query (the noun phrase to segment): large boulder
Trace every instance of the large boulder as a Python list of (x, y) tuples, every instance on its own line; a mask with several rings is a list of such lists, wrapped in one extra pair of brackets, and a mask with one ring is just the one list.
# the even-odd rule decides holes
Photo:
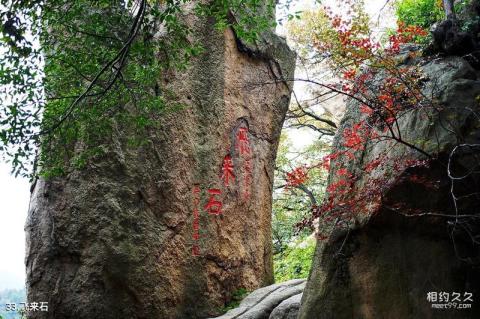
[(29, 318), (157, 318), (204, 318), (216, 314), (239, 288), (251, 290), (273, 283), (271, 235), (271, 199), (276, 152), (281, 129), (290, 99), (289, 85), (280, 79), (293, 77), (295, 57), (283, 40), (270, 32), (263, 34), (256, 45), (245, 44), (229, 29), (219, 33), (212, 22), (192, 18), (195, 37), (200, 38), (206, 52), (193, 61), (186, 71), (172, 72), (161, 79), (161, 86), (173, 94), (169, 98), (171, 102), (183, 105), (182, 109), (166, 114), (152, 114), (152, 119), (162, 122), (161, 130), (150, 132), (147, 142), (133, 148), (128, 141), (132, 128), (120, 127), (105, 144), (106, 154), (97, 158), (83, 169), (74, 170), (65, 177), (38, 180), (33, 188), (26, 229), (27, 240), (26, 257), (28, 301), (33, 302), (48, 302), (49, 312), (29, 312)]
[(295, 319), (297, 318), (303, 293), (300, 293), (289, 298), (283, 301), (274, 309), (270, 315), (269, 319)]
[(211, 319), (295, 319), (300, 305), (301, 296), (306, 283), (306, 279), (296, 279), (264, 287), (256, 290), (251, 293), (242, 301), (238, 307), (231, 310), (222, 316)]
[[(451, 157), (451, 168), (457, 172), (470, 168), (478, 169), (478, 160), (474, 159), (480, 148), (473, 153), (459, 147), (454, 154), (456, 145), (480, 143), (479, 107), (480, 83), (477, 72), (463, 58), (451, 57), (420, 62), (425, 84), (424, 93), (433, 97), (443, 108), (430, 110), (425, 106), (410, 110), (401, 116), (398, 123), (403, 139), (434, 155), (438, 160), (429, 160), (425, 155), (392, 141), (372, 141), (355, 160), (340, 157), (330, 170), (329, 184), (332, 185), (341, 178), (337, 167), (344, 166), (356, 176), (354, 191), (345, 195), (345, 201), (375, 188), (384, 187), (382, 195), (362, 203), (362, 207), (352, 207), (352, 213), (361, 212), (353, 223), (339, 227), (327, 226), (327, 239), (318, 241), (311, 272), (303, 296), (299, 319), (387, 318), (392, 319), (421, 318), (480, 318), (480, 308), (475, 298), (480, 292), (479, 250), (476, 241), (480, 232), (478, 218), (470, 216), (479, 213), (480, 207), (478, 196), (480, 179), (477, 173), (470, 174), (466, 179), (453, 181), (448, 175), (446, 164)], [(362, 117), (357, 104), (351, 100), (336, 138), (334, 148), (341, 149), (344, 132)], [(362, 168), (380, 155), (384, 154), (383, 164), (368, 173)], [(407, 165), (397, 170), (391, 169), (406, 159), (412, 160), (414, 167)], [(455, 208), (452, 196), (452, 182), (459, 199)], [(455, 209), (467, 216), (455, 218)], [(460, 195), (471, 194), (467, 199)], [(425, 159), (427, 164), (420, 164)]]

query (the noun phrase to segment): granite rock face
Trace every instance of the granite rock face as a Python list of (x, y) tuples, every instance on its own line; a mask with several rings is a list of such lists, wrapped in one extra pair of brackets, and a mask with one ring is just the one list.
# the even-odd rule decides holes
[[(409, 110), (400, 118), (399, 123), (403, 138), (440, 159), (425, 166), (410, 167), (397, 171), (383, 172), (382, 165), (368, 174), (360, 169), (386, 150), (390, 150), (383, 163), (391, 164), (408, 157), (414, 160), (425, 160), (425, 156), (408, 148), (397, 145), (394, 149), (389, 141), (378, 142), (366, 148), (361, 157), (341, 163), (357, 176), (356, 191), (362, 191), (369, 178), (388, 175), (388, 185), (378, 205), (357, 208), (363, 212), (354, 224), (347, 228), (331, 230), (327, 240), (318, 241), (311, 272), (304, 292), (298, 319), (386, 318), (393, 319), (418, 318), (480, 318), (480, 308), (474, 300), (470, 309), (435, 309), (434, 303), (445, 304), (445, 296), (440, 299), (440, 293), (449, 293), (449, 302), (455, 293), (461, 293), (460, 303), (471, 294), (479, 296), (480, 290), (480, 280), (478, 247), (473, 241), (480, 232), (480, 226), (476, 218), (457, 219), (450, 217), (455, 211), (451, 194), (452, 180), (448, 177), (445, 165), (455, 146), (461, 144), (480, 144), (479, 104), (477, 99), (480, 94), (479, 73), (465, 60), (459, 57), (448, 57), (419, 63), (425, 76), (425, 94), (429, 94), (439, 101), (443, 108), (429, 112), (421, 108)], [(479, 198), (475, 193), (480, 190), (478, 174), (474, 173), (462, 180), (455, 181), (455, 194), (474, 194), (459, 201), (459, 213), (469, 215), (478, 214), (480, 209)], [(339, 149), (344, 131), (359, 120), (361, 115), (355, 102), (350, 101), (334, 143)], [(453, 169), (458, 173), (478, 165), (471, 152), (461, 147), (453, 158)], [(339, 178), (334, 163), (330, 172), (329, 184), (335, 183)], [(433, 212), (439, 215), (426, 215), (412, 216), (411, 211), (424, 213)]]
[(217, 314), (234, 292), (241, 288), (252, 290), (273, 283), (271, 236), (271, 202), (275, 157), (281, 129), (290, 99), (290, 88), (279, 78), (292, 78), (296, 59), (283, 40), (266, 32), (256, 46), (243, 44), (230, 29), (222, 33), (216, 31), (211, 21), (200, 21), (193, 19), (194, 35), (200, 38), (206, 50), (186, 71), (170, 73), (158, 82), (173, 93), (172, 101), (184, 105), (179, 111), (151, 116), (163, 124), (160, 130), (150, 132), (147, 143), (138, 149), (128, 145), (129, 128), (118, 128), (112, 140), (107, 143), (108, 152), (83, 169), (73, 171), (65, 177), (38, 181), (33, 189), (26, 228), (27, 240), (26, 257), (28, 301), (48, 301), (49, 312), (28, 313), (30, 318), (157, 318), (205, 318)]

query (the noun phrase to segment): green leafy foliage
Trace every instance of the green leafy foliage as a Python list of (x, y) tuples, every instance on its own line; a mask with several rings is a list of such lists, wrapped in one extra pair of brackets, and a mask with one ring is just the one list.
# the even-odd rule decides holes
[(315, 239), (311, 237), (313, 231), (307, 228), (299, 229), (297, 225), (311, 214), (311, 208), (323, 199), (328, 171), (320, 167), (311, 166), (306, 171), (308, 176), (299, 185), (295, 184), (288, 186), (288, 173), (300, 166), (305, 167), (326, 155), (330, 149), (328, 142), (319, 140), (315, 141), (309, 145), (300, 149), (295, 149), (286, 132), (282, 132), (276, 163), (275, 188), (273, 196), (272, 219), (272, 229), (274, 260), (275, 281), (283, 281), (296, 278), (304, 278), (308, 275)]
[(271, 0), (217, 0), (212, 1), (210, 5), (200, 5), (197, 9), (197, 14), (205, 16), (211, 16), (216, 18), (215, 23), (218, 30), (222, 30), (228, 27), (232, 27), (237, 35), (245, 41), (251, 43), (255, 42), (262, 31), (275, 27), (275, 1)]
[(441, 21), (445, 16), (441, 2), (437, 0), (401, 0), (396, 3), (396, 13), (398, 20), (408, 25), (417, 25), (427, 29), (431, 26), (436, 22)]
[(274, 274), (276, 282), (281, 282), (293, 279), (307, 278), (310, 271), (314, 253), (315, 251), (315, 238), (309, 237), (301, 241), (292, 244), (280, 254), (276, 255), (274, 259)]
[(272, 227), (273, 247), (275, 255), (280, 254), (292, 243), (304, 239), (310, 235), (311, 231), (307, 229), (299, 230), (295, 227), (301, 220), (310, 215), (312, 205), (321, 200), (325, 190), (327, 175), (327, 171), (320, 167), (312, 166), (307, 169), (307, 179), (300, 185), (295, 185), (295, 187), (288, 187), (288, 173), (300, 166), (305, 167), (323, 157), (329, 152), (330, 148), (327, 142), (318, 140), (300, 150), (295, 150), (292, 143), (289, 139), (287, 134), (284, 132), (281, 137), (276, 162), (276, 172), (274, 184), (275, 190), (273, 194), (272, 221)]
[(248, 290), (244, 288), (240, 288), (234, 292), (230, 301), (226, 304), (224, 308), (221, 309), (222, 312), (226, 312), (230, 310), (238, 307), (243, 299), (249, 294)]
[[(162, 85), (161, 79), (167, 70), (185, 69), (192, 58), (204, 52), (185, 20), (186, 9), (192, 7), (191, 0), (136, 0), (132, 1), (90, 0), (73, 1), (51, 0), (47, 1), (9, 1), (0, 7), (0, 97), (3, 103), (0, 109), (0, 151), (4, 159), (11, 162), (15, 174), (30, 175), (34, 171), (48, 177), (66, 173), (70, 169), (85, 166), (91, 158), (105, 153), (113, 130), (129, 130), (134, 146), (141, 145), (149, 130), (158, 129), (158, 117), (179, 108), (175, 94)], [(215, 0), (204, 3), (196, 2), (194, 11), (203, 19), (213, 19), (219, 31), (226, 27), (233, 27), (239, 36), (253, 42), (263, 30), (272, 27), (274, 2), (254, 0)], [(265, 15), (256, 14), (260, 8)]]

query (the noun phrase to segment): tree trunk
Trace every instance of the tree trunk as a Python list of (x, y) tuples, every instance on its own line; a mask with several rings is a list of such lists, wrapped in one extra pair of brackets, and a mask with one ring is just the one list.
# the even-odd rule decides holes
[(236, 38), (231, 29), (219, 34), (210, 20), (196, 24), (196, 35), (202, 39), (206, 53), (194, 61), (187, 71), (171, 74), (161, 81), (176, 96), (172, 99), (185, 105), (181, 110), (153, 117), (162, 123), (162, 130), (150, 132), (147, 145), (132, 149), (127, 143), (131, 128), (119, 128), (108, 145), (109, 153), (84, 169), (75, 171), (65, 177), (38, 181), (33, 189), (26, 228), (27, 238), (26, 258), (28, 302), (48, 302), (49, 312), (29, 312), (29, 318), (156, 318), (203, 318), (217, 314), (234, 292), (241, 288), (250, 290), (272, 283), (271, 202), (275, 158), (281, 128), (289, 103), (290, 91), (285, 82), (275, 80), (280, 76), (293, 77), (295, 57), (282, 40), (271, 33), (265, 34), (258, 47), (249, 47)]

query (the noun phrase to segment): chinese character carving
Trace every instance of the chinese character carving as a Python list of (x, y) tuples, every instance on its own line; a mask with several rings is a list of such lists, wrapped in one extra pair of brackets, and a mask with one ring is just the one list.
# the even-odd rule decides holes
[(216, 200), (215, 196), (220, 195), (221, 195), (221, 190), (219, 189), (209, 189), (208, 191), (210, 195), (208, 202), (205, 206), (204, 208), (209, 214), (214, 215), (218, 215), (222, 214), (222, 205), (221, 201), (217, 200)]
[(233, 171), (234, 169), (233, 162), (231, 157), (228, 153), (228, 155), (226, 155), (223, 161), (222, 168), (222, 179), (224, 183), (225, 186), (229, 186), (230, 181), (234, 181), (235, 176)]
[(238, 152), (242, 155), (246, 155), (250, 154), (250, 147), (248, 135), (248, 128), (244, 127), (240, 127), (237, 133), (237, 143), (236, 147)]
[(200, 256), (200, 247), (197, 245), (193, 245), (192, 250), (192, 255), (195, 256)]

